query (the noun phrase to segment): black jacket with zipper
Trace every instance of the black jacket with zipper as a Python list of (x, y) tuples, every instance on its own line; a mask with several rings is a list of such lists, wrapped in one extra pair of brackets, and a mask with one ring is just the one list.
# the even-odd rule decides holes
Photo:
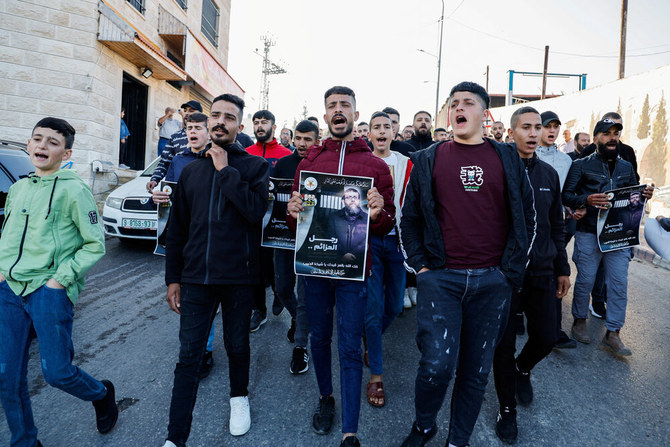
[[(418, 272), (421, 268), (438, 269), (443, 268), (446, 262), (446, 255), (440, 226), (435, 211), (432, 178), (436, 149), (442, 143), (437, 143), (425, 149), (414, 153), (410, 156), (414, 166), (407, 186), (400, 227), (402, 247), (406, 258), (405, 264), (414, 272)], [(501, 144), (487, 138), (493, 146), (501, 160), (505, 176), (506, 203), (510, 215), (509, 231), (501, 262), (501, 270), (515, 289), (521, 288), (528, 260), (528, 254), (535, 238), (536, 220), (532, 190), (523, 164), (513, 145)]]
[(177, 283), (212, 284), (257, 284), (260, 276), (259, 252), (262, 220), (268, 206), (268, 187), (269, 165), (263, 158), (248, 154), (238, 142), (224, 148), (228, 155), (228, 166), (218, 171), (214, 167), (212, 160), (203, 153), (199, 158), (184, 167), (175, 190), (170, 216), (166, 241), (166, 284)]
[(565, 233), (559, 176), (554, 168), (546, 162), (540, 160), (534, 153), (532, 158), (524, 160), (534, 195), (534, 202), (537, 218), (537, 227), (536, 236), (530, 254), (530, 261), (525, 273), (530, 276), (544, 276), (548, 275), (569, 276), (570, 270), (565, 245)]
[(595, 207), (587, 206), (586, 201), (589, 195), (634, 185), (638, 184), (637, 177), (632, 164), (617, 156), (614, 169), (611, 175), (606, 161), (601, 156), (598, 151), (584, 158), (580, 158), (574, 161), (569, 172), (565, 182), (562, 195), (564, 205), (574, 209), (586, 208), (587, 212), (585, 216), (577, 221), (577, 231), (596, 233), (598, 211)]

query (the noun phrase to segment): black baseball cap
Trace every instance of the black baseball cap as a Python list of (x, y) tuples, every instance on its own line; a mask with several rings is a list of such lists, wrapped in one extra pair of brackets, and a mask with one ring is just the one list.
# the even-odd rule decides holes
[(183, 109), (187, 107), (189, 107), (196, 110), (200, 112), (203, 112), (202, 106), (199, 102), (194, 100), (191, 100), (181, 105), (182, 110)]
[(608, 118), (598, 121), (594, 128), (593, 135), (595, 137), (598, 133), (602, 133), (607, 131), (614, 126), (617, 130), (621, 131), (623, 128), (622, 124), (616, 122)]
[(541, 118), (543, 127), (546, 127), (550, 122), (554, 121), (558, 121), (559, 125), (561, 125), (562, 124), (558, 116), (555, 112), (549, 111), (547, 111), (540, 114)]

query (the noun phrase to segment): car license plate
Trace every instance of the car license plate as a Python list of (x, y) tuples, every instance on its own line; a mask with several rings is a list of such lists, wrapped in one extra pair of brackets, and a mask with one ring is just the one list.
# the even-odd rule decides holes
[(122, 225), (124, 228), (141, 229), (157, 229), (157, 220), (139, 219), (127, 219), (123, 218), (122, 221)]

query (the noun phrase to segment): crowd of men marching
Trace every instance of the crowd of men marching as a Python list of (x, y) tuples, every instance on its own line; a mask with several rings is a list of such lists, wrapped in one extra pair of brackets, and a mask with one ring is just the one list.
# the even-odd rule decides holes
[[(495, 427), (499, 439), (512, 444), (517, 438), (516, 405), (533, 402), (532, 369), (554, 349), (575, 348), (576, 342), (591, 343), (588, 314), (605, 320), (606, 332), (600, 343), (617, 356), (632, 355), (619, 335), (625, 321), (630, 248), (601, 253), (596, 236), (596, 215), (610, 203), (605, 191), (638, 184), (634, 150), (620, 142), (621, 116), (611, 112), (598, 121), (592, 134), (581, 132), (559, 149), (560, 118), (554, 113), (522, 105), (511, 116), (507, 137), (503, 122), (493, 123), (490, 138), (484, 123), (490, 103), (486, 90), (476, 83), (462, 82), (452, 88), (448, 102), (450, 129), (432, 129), (432, 116), (423, 110), (415, 113), (412, 125), (400, 130), (400, 113), (390, 106), (373, 114), (367, 121), (359, 120), (355, 93), (348, 87), (334, 86), (323, 95), (328, 138), (322, 138), (318, 119), (312, 117), (280, 132), (280, 141), (275, 140), (276, 117), (266, 109), (253, 114), (254, 143), (242, 134), (243, 99), (226, 93), (214, 99), (209, 116), (195, 100), (183, 105), (185, 126), (165, 141), (160, 163), (147, 187), (156, 205), (172, 201), (166, 240), (165, 278), (169, 308), (180, 315), (180, 351), (174, 374), (166, 447), (187, 445), (198, 386), (213, 367), (214, 317), (220, 308), (230, 381), (230, 434), (241, 437), (251, 428), (249, 392), (250, 336), (267, 321), (266, 286), (274, 290), (273, 314), (288, 310), (292, 320), (286, 338), (295, 345), (290, 363), (291, 374), (304, 374), (312, 364), (319, 390), (311, 425), (317, 434), (328, 434), (335, 423), (336, 398), (333, 394), (331, 340), (336, 321), (340, 371), (341, 446), (356, 446), (364, 365), (370, 368), (365, 394), (367, 404), (381, 408), (387, 403), (383, 382), (383, 333), (404, 309), (416, 305), (417, 341), (421, 356), (415, 383), (415, 418), (401, 446), (423, 446), (437, 434), (437, 416), (454, 375), (447, 446), (467, 446), (481, 407), (491, 368), (500, 408)], [(119, 418), (113, 383), (98, 380), (72, 364), (72, 308), (84, 284), (85, 273), (104, 253), (104, 239), (93, 199), (84, 183), (59, 170), (60, 163), (70, 157), (75, 131), (66, 121), (48, 117), (36, 124), (28, 148), (36, 173), (14, 185), (7, 202), (7, 217), (0, 241), (0, 366), (0, 398), (12, 435), (11, 446), (39, 446), (26, 381), (27, 349), (36, 332), (46, 382), (94, 404), (99, 432), (108, 433)], [(355, 189), (345, 190), (342, 199), (345, 226), (360, 220), (364, 206), (369, 217), (364, 281), (295, 275), (293, 251), (261, 247), (261, 223), (268, 207), (268, 177), (294, 179), (285, 222), (294, 230), (304, 206), (300, 187), (300, 171), (373, 178), (374, 185), (363, 198)], [(574, 237), (573, 261), (578, 271), (573, 289), (571, 338), (561, 329), (561, 301), (571, 287), (566, 243)], [(528, 340), (516, 356), (516, 335), (526, 315)], [(173, 198), (156, 188), (162, 179), (178, 182)], [(56, 244), (43, 234), (51, 226), (69, 242)], [(649, 199), (654, 189), (649, 185), (642, 194)]]

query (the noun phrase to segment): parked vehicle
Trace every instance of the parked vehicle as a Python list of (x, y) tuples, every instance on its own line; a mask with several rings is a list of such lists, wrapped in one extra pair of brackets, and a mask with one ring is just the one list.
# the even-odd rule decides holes
[(129, 239), (155, 239), (157, 231), (157, 207), (150, 199), (151, 195), (146, 190), (146, 185), (149, 181), (160, 159), (159, 156), (136, 178), (120, 186), (110, 193), (105, 202), (102, 217), (105, 234), (111, 236)]
[(0, 233), (5, 217), (5, 204), (9, 189), (13, 184), (22, 178), (26, 177), (35, 170), (26, 151), (26, 144), (0, 140)]

